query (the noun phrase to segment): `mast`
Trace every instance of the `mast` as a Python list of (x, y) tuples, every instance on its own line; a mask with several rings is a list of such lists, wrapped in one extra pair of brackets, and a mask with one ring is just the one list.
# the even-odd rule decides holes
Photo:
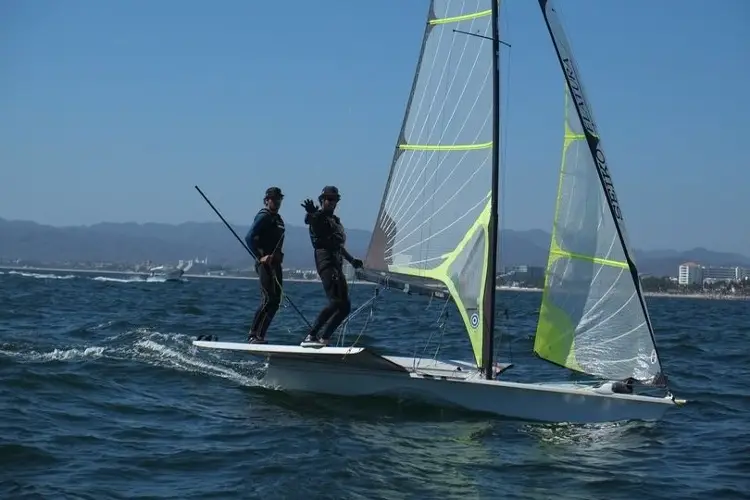
[(484, 295), (484, 317), (482, 351), (482, 369), (487, 380), (491, 380), (493, 376), (493, 362), (494, 340), (497, 251), (498, 243), (498, 198), (499, 164), (500, 123), (499, 108), (500, 87), (499, 72), (499, 60), (500, 44), (498, 20), (499, 14), (499, 0), (492, 0), (491, 13), (492, 37), (492, 80), (493, 84), (492, 99), (493, 125), (492, 136), (493, 145), (492, 150), (491, 211), (488, 229), (488, 243), (489, 247)]

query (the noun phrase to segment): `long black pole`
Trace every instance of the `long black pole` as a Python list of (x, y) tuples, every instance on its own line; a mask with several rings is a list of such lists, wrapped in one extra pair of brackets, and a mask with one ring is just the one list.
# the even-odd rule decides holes
[[(252, 258), (257, 262), (257, 258), (243, 240), (239, 236), (218, 210), (196, 184), (195, 188), (203, 198), (209, 206), (213, 209), (216, 214), (222, 221)], [(286, 293), (283, 293), (284, 297), (307, 325), (311, 329), (311, 325), (301, 312)], [(279, 286), (283, 289), (279, 280), (275, 275), (274, 278)]]
[(492, 0), (491, 14), (492, 34), (492, 69), (493, 79), (492, 102), (493, 120), (492, 125), (493, 147), (492, 152), (491, 209), (488, 232), (489, 244), (489, 251), (484, 296), (484, 318), (482, 364), (485, 378), (490, 381), (494, 375), (493, 365), (496, 285), (496, 267), (498, 240), (498, 200), (500, 132), (499, 111), (500, 94), (499, 61), (500, 45), (498, 20), (499, 14), (499, 0)]

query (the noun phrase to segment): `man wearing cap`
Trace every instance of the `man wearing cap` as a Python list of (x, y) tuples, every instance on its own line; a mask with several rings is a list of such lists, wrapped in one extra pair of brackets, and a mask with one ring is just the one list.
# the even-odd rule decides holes
[(283, 254), (282, 250), (285, 231), (284, 221), (278, 212), (283, 199), (283, 195), (279, 187), (271, 187), (266, 190), (264, 200), (264, 207), (257, 214), (245, 238), (248, 247), (256, 258), (255, 269), (259, 277), (261, 293), (261, 302), (255, 314), (248, 338), (249, 343), (266, 343), (265, 335), (279, 307), (282, 296), (282, 268)]
[(340, 200), (339, 190), (334, 186), (325, 186), (318, 198), (321, 208), (317, 208), (311, 199), (305, 200), (302, 205), (306, 212), (305, 222), (308, 226), (318, 274), (322, 282), (329, 304), (321, 311), (307, 336), (300, 345), (307, 347), (324, 347), (336, 329), (350, 313), (351, 307), (346, 279), (343, 270), (343, 259), (347, 260), (354, 268), (362, 268), (362, 261), (351, 256), (345, 247), (346, 235), (340, 220), (334, 213), (337, 204)]

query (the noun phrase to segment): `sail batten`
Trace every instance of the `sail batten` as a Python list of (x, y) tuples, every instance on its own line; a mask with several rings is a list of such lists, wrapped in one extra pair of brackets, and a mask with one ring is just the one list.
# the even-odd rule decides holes
[(456, 32), (461, 31), (488, 37), (492, 36), (492, 0), (431, 0), (429, 7), (419, 59), (400, 133), (397, 139), (388, 180), (364, 265), (372, 276), (388, 279), (401, 276), (405, 283), (417, 283), (426, 293), (439, 288), (449, 293), (461, 315), (471, 342), (477, 364), (482, 362), (483, 303), (489, 249), (488, 234), (491, 210), (493, 137), (492, 72), (492, 45), (484, 39)]
[(491, 141), (486, 143), (478, 144), (454, 144), (450, 145), (440, 144), (400, 144), (398, 147), (403, 150), (428, 151), (466, 151), (490, 148), (494, 145)]
[(661, 384), (664, 380), (646, 304), (627, 238), (621, 204), (617, 196), (590, 105), (586, 98), (580, 76), (562, 27), (550, 2), (546, 0), (539, 1), (566, 80), (565, 105), (565, 130), (557, 200), (543, 294), (534, 347), (535, 353), (549, 361), (576, 371), (612, 379), (634, 379), (647, 384)]

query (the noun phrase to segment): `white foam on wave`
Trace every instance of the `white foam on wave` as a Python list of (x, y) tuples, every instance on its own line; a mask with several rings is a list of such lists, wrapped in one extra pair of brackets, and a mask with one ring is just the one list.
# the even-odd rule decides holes
[[(167, 282), (166, 278), (159, 276), (154, 276), (142, 277), (135, 275), (124, 278), (118, 278), (110, 276), (96, 276), (92, 277), (70, 274), (62, 275), (51, 273), (28, 272), (12, 270), (10, 271), (0, 271), (0, 274), (4, 274), (37, 279), (49, 279), (67, 280), (77, 278), (86, 278), (95, 281), (117, 283), (163, 283)], [(188, 282), (183, 277), (179, 281)]]
[(41, 273), (32, 273), (17, 271), (10, 271), (6, 274), (39, 279), (69, 279), (76, 278), (76, 276), (71, 274), (65, 275), (61, 275)]
[(22, 352), (14, 351), (0, 350), (0, 354), (21, 359), (28, 362), (72, 361), (84, 358), (98, 358), (102, 356), (107, 348), (99, 346), (90, 346), (90, 347), (63, 349), (54, 348), (56, 349), (47, 352), (31, 351)]
[(204, 361), (176, 350), (152, 340), (144, 340), (135, 343), (136, 349), (141, 350), (145, 360), (161, 366), (170, 366), (184, 371), (206, 373), (229, 379), (246, 386), (259, 386), (257, 377), (250, 377), (243, 375), (237, 371), (230, 368)]
[[(117, 278), (106, 276), (98, 276), (89, 278), (94, 281), (117, 283), (165, 283), (167, 282), (166, 278), (162, 277), (155, 276), (151, 276), (144, 278), (135, 276), (127, 278)], [(179, 281), (188, 282), (184, 278)]]
[(135, 282), (142, 283), (146, 281), (138, 277), (127, 278), (116, 278), (105, 276), (97, 276), (89, 279), (95, 281), (105, 282), (122, 283), (128, 283)]
[(266, 364), (261, 361), (250, 360), (239, 362), (222, 359), (217, 353), (206, 353), (211, 360), (205, 360), (206, 356), (197, 357), (195, 348), (191, 343), (191, 336), (177, 333), (163, 333), (142, 327), (105, 338), (104, 343), (115, 345), (99, 346), (83, 346), (67, 348), (58, 348), (45, 352), (35, 351), (12, 351), (0, 348), (0, 355), (11, 357), (26, 363), (43, 363), (60, 361), (75, 362), (102, 358), (106, 359), (145, 362), (153, 366), (175, 369), (186, 372), (197, 372), (229, 379), (243, 386), (257, 386), (262, 385), (257, 377), (243, 374), (256, 372)]

